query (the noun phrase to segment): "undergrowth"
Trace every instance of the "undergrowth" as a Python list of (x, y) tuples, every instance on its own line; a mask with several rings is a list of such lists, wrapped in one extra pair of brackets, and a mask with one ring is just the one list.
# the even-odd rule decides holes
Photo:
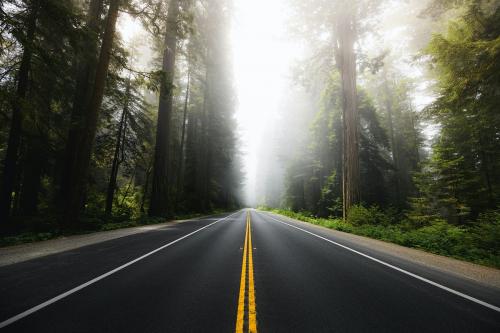
[(359, 206), (350, 211), (347, 221), (334, 218), (317, 218), (306, 212), (295, 212), (288, 210), (261, 207), (261, 209), (269, 211), (302, 221), (345, 232), (390, 242), (404, 246), (420, 249), (430, 252), (493, 267), (500, 268), (500, 212), (494, 211), (481, 215), (476, 223), (470, 226), (459, 226), (450, 224), (443, 220), (436, 220), (427, 225), (416, 227), (406, 220), (395, 221), (393, 216), (382, 211), (376, 207), (368, 208)]
[(190, 219), (203, 216), (217, 214), (225, 212), (225, 210), (216, 210), (206, 213), (192, 213), (174, 216), (173, 218), (150, 217), (145, 215), (133, 218), (128, 215), (115, 215), (111, 216), (99, 215), (85, 216), (81, 218), (81, 222), (78, 227), (70, 230), (62, 230), (57, 223), (57, 217), (33, 218), (22, 217), (15, 221), (16, 225), (20, 226), (16, 232), (10, 235), (0, 237), (0, 247), (16, 245), (20, 244), (47, 240), (65, 236), (93, 233), (95, 232), (115, 230), (125, 228), (135, 227), (162, 223), (174, 220)]

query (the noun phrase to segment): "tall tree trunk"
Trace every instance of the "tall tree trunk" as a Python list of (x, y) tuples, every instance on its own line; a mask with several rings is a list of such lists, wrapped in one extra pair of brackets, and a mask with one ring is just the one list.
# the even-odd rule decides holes
[[(207, 211), (209, 208), (210, 197), (209, 193), (210, 171), (210, 166), (209, 162), (210, 156), (210, 118), (209, 113), (210, 105), (209, 100), (210, 96), (209, 91), (210, 86), (209, 77), (209, 64), (207, 60), (207, 66), (205, 76), (204, 99), (203, 104), (202, 127), (202, 135), (201, 135), (203, 147), (202, 153), (202, 157), (200, 161), (200, 176), (201, 180), (200, 185), (200, 193), (201, 205), (200, 207), (202, 211)], [(208, 52), (207, 57), (208, 59)]]
[[(41, 129), (37, 130), (26, 137), (26, 151), (23, 159), (22, 184), (20, 191), (19, 206), (20, 215), (36, 215), (38, 208), (38, 197), (41, 187), (41, 179), (43, 174), (47, 167), (45, 146), (49, 145), (48, 133)], [(55, 85), (56, 77), (49, 76), (44, 83), (44, 89), (40, 92), (46, 96), (44, 108), (34, 111), (40, 114), (36, 117), (45, 117), (49, 119), (52, 114), (53, 91)]]
[(346, 12), (343, 12), (339, 19), (338, 35), (339, 47), (340, 73), (341, 73), (343, 102), (342, 104), (343, 112), (343, 200), (343, 215), (346, 219), (349, 210), (352, 206), (359, 203), (360, 199), (360, 189), (359, 142), (359, 118), (357, 106), (356, 75), (356, 56), (354, 51), (355, 35), (355, 23), (352, 5), (346, 5)]
[(140, 209), (141, 213), (143, 213), (145, 212), (145, 208), (146, 199), (148, 194), (150, 179), (152, 169), (151, 162), (150, 162), (147, 168), (146, 173), (146, 177), (144, 186), (143, 193), (141, 200)]
[(17, 79), (17, 87), (15, 99), (12, 105), (12, 116), (2, 176), (2, 186), (0, 195), (0, 221), (4, 222), (8, 221), (10, 214), (12, 202), (12, 193), (15, 186), (15, 181), (17, 178), (17, 170), (18, 157), (22, 131), (23, 109), (27, 94), (29, 74), (33, 52), (33, 43), (35, 34), (39, 4), (38, 0), (32, 0), (27, 20), (27, 28), (26, 38), (23, 44), (23, 53)]
[(199, 172), (199, 162), (201, 154), (200, 125), (199, 113), (195, 111), (188, 113), (187, 132), (185, 145), (184, 180), (183, 184), (184, 196), (188, 199), (186, 202), (186, 209), (190, 211), (199, 211), (199, 191), (198, 191), (200, 179)]
[(415, 162), (416, 162), (413, 166), (413, 167), (415, 171), (420, 163), (419, 140), (419, 134), (418, 130), (416, 126), (416, 122), (415, 115), (411, 101), (409, 102), (410, 118), (411, 126), (413, 134), (413, 142), (414, 146), (413, 146), (415, 157)]
[(44, 165), (44, 158), (42, 151), (42, 147), (37, 143), (35, 138), (32, 138), (28, 141), (28, 145), (25, 158), (23, 162), (25, 166), (24, 169), (19, 201), (21, 215), (35, 215), (37, 212), (38, 200), (38, 196), (40, 189), (40, 183)]
[(110, 175), (110, 178), (108, 183), (106, 201), (105, 210), (106, 216), (111, 214), (114, 197), (116, 186), (117, 177), (121, 161), (120, 156), (120, 150), (123, 155), (123, 144), (124, 146), (126, 128), (128, 113), (128, 104), (130, 92), (130, 76), (127, 81), (125, 95), (125, 100), (124, 105), (120, 119), (119, 127), (116, 139), (116, 143), (115, 148)]
[(179, 203), (180, 195), (182, 184), (182, 178), (184, 159), (184, 151), (185, 137), (186, 127), (187, 113), (189, 97), (190, 79), (190, 73), (188, 68), (186, 90), (184, 102), (183, 117), (180, 146), (179, 151), (179, 161), (177, 173), (176, 199), (176, 210)]
[(71, 178), (71, 186), (68, 190), (64, 214), (64, 222), (70, 225), (77, 222), (83, 203), (87, 180), (93, 143), (96, 133), (99, 113), (102, 102), (113, 42), (115, 34), (116, 23), (121, 0), (111, 0), (108, 12), (105, 29), (98, 62), (96, 72), (91, 98), (85, 116), (84, 126), (82, 130), (77, 151), (75, 155), (75, 164), (72, 165)]
[(484, 176), (484, 179), (486, 183), (486, 187), (488, 195), (488, 201), (489, 209), (495, 209), (495, 204), (493, 188), (491, 179), (490, 166), (490, 160), (489, 156), (485, 151), (485, 147), (483, 135), (482, 133), (479, 133), (478, 139), (479, 143), (479, 158), (482, 172)]
[(177, 45), (177, 24), (179, 9), (178, 0), (171, 0), (169, 5), (167, 17), (166, 31), (164, 43), (165, 48), (163, 56), (163, 60), (162, 69), (164, 73), (164, 78), (162, 81), (159, 102), (155, 149), (153, 169), (152, 188), (149, 212), (149, 216), (167, 216), (169, 212), (169, 195), (168, 178), (169, 152), (170, 126), (172, 110), (173, 94), (173, 79), (175, 67), (175, 61)]
[(399, 203), (401, 202), (401, 181), (400, 174), (399, 155), (399, 151), (396, 143), (394, 131), (393, 114), (391, 98), (389, 87), (387, 81), (386, 69), (384, 67), (384, 89), (386, 97), (386, 107), (390, 140), (392, 155), (393, 164), (395, 169), (395, 182), (396, 202)]
[(91, 96), (93, 83), (95, 78), (96, 68), (98, 61), (98, 43), (100, 31), (100, 26), (99, 22), (103, 7), (103, 0), (91, 0), (86, 19), (86, 28), (90, 35), (85, 42), (84, 52), (81, 63), (77, 63), (76, 83), (68, 134), (68, 140), (65, 149), (65, 153), (59, 187), (56, 204), (64, 207), (68, 194), (74, 186), (75, 178), (74, 172), (77, 168), (77, 157), (80, 143), (85, 122), (85, 111), (87, 110)]

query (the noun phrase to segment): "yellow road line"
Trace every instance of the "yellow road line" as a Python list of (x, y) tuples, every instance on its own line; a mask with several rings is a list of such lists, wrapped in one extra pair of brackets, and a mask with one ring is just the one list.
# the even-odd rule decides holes
[(246, 231), (243, 251), (242, 268), (239, 296), (238, 305), (237, 317), (236, 328), (236, 333), (243, 333), (244, 316), (245, 300), (246, 275), (247, 246), (248, 240), (249, 227), (248, 218), (248, 212), (247, 214), (246, 227)]
[(246, 224), (246, 231), (243, 251), (242, 268), (238, 304), (236, 327), (236, 333), (243, 333), (245, 312), (246, 279), (247, 269), (247, 259), (248, 261), (248, 331), (252, 333), (257, 333), (256, 309), (253, 264), (253, 250), (251, 236), (251, 222), (250, 213), (247, 211)]
[(249, 253), (248, 257), (249, 265), (249, 320), (249, 333), (257, 333), (256, 311), (255, 292), (254, 284), (253, 263), (253, 252), (251, 232), (251, 222), (250, 213), (248, 213), (249, 237), (248, 245), (249, 247)]

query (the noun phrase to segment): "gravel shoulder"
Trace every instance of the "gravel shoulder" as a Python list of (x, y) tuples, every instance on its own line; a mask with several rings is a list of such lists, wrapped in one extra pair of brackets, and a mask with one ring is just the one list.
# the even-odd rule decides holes
[(23, 244), (5, 247), (0, 248), (0, 267), (41, 257), (48, 255), (62, 252), (89, 245), (131, 235), (174, 226), (187, 220), (176, 220), (157, 224), (106, 231), (97, 232), (88, 234), (67, 236), (57, 238), (44, 241)]
[(443, 272), (474, 281), (487, 286), (496, 288), (500, 290), (500, 270), (493, 268), (434, 254), (417, 249), (405, 247), (400, 245), (370, 238), (356, 235), (331, 229), (321, 226), (301, 221), (277, 214), (273, 213), (271, 214), (305, 226), (311, 226), (325, 232), (331, 233), (332, 235), (358, 244), (395, 257), (412, 262)]

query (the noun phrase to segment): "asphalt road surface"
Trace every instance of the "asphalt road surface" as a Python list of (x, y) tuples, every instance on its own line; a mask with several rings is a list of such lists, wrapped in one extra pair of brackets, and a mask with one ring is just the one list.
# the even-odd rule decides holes
[(332, 332), (500, 332), (500, 294), (496, 290), (381, 253), (321, 229), (268, 213), (251, 210), (242, 210), (235, 213), (192, 220), (161, 229), (120, 238), (0, 268), (0, 331), (9, 332)]

